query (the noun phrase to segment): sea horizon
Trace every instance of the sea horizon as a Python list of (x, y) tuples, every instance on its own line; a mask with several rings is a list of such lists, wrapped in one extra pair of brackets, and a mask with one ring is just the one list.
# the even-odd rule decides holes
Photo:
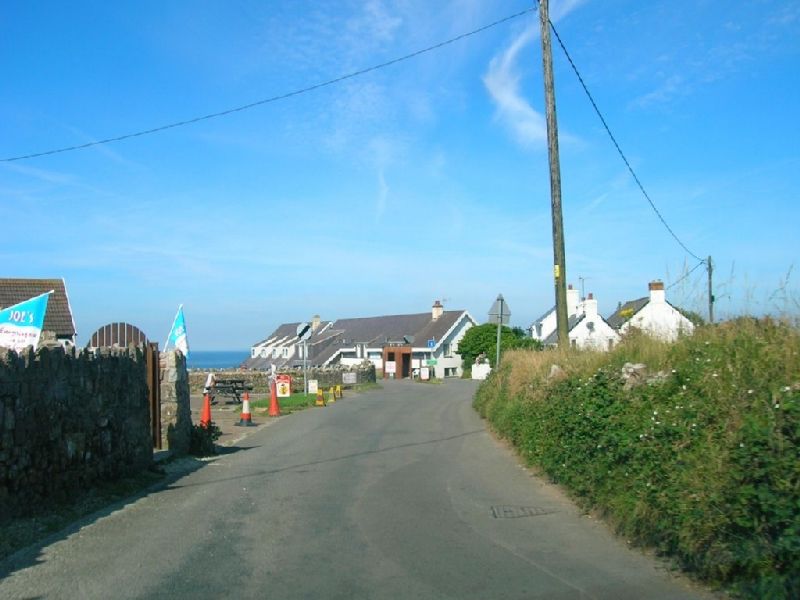
[(187, 368), (192, 369), (227, 369), (238, 368), (244, 360), (251, 356), (249, 350), (190, 350), (187, 360)]

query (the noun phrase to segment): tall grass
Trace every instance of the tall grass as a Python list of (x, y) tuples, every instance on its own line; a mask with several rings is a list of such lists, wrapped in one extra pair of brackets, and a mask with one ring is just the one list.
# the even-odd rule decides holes
[[(741, 318), (724, 324), (699, 328), (694, 335), (668, 345), (639, 334), (630, 337), (609, 354), (576, 351), (508, 353), (500, 370), (481, 386), (474, 405), (499, 433), (512, 441), (526, 460), (569, 488), (583, 505), (603, 511), (622, 535), (674, 557), (683, 567), (708, 581), (722, 584), (747, 597), (800, 598), (800, 334), (796, 326), (783, 320)], [(620, 368), (627, 362), (646, 364), (650, 380), (637, 386), (625, 385)], [(564, 374), (549, 378), (552, 364), (558, 364)]]

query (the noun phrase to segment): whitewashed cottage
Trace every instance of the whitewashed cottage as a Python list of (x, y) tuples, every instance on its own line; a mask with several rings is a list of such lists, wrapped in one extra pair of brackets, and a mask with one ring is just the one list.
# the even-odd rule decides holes
[(674, 341), (681, 335), (691, 335), (694, 330), (694, 324), (666, 300), (664, 285), (662, 281), (657, 280), (649, 282), (649, 296), (630, 301), (618, 307), (617, 311), (608, 318), (608, 323), (622, 335), (635, 328), (664, 341)]

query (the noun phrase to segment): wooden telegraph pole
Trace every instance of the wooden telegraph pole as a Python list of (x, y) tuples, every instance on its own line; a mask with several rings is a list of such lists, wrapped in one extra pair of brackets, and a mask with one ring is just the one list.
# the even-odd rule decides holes
[(712, 279), (712, 261), (711, 256), (708, 256), (707, 262), (708, 284), (708, 305), (709, 323), (714, 324), (714, 307), (713, 307), (715, 299), (713, 294)]
[(558, 343), (560, 348), (568, 348), (568, 318), (566, 302), (566, 276), (562, 210), (561, 205), (561, 189), (557, 126), (549, 18), (548, 0), (540, 0), (539, 5), (546, 111), (551, 192), (551, 202), (554, 260), (554, 273)]

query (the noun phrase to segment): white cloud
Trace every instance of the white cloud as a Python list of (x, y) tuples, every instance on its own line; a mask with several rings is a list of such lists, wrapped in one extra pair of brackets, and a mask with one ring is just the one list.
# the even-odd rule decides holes
[[(516, 63), (519, 52), (539, 37), (538, 15), (537, 20), (520, 33), (503, 52), (493, 57), (483, 78), (484, 83), (497, 108), (496, 117), (511, 133), (517, 142), (526, 147), (543, 145), (547, 138), (546, 122), (544, 116), (536, 110), (522, 94), (520, 88), (521, 75)], [(553, 4), (549, 17), (554, 22), (562, 18), (585, 1), (583, 0), (567, 0)]]
[(531, 25), (519, 35), (504, 52), (491, 59), (487, 73), (483, 76), (483, 81), (497, 107), (496, 117), (507, 127), (518, 142), (526, 146), (537, 145), (546, 141), (547, 134), (545, 120), (541, 113), (537, 112), (522, 95), (520, 89), (520, 76), (516, 66), (516, 58), (522, 48), (535, 39), (535, 28)]

